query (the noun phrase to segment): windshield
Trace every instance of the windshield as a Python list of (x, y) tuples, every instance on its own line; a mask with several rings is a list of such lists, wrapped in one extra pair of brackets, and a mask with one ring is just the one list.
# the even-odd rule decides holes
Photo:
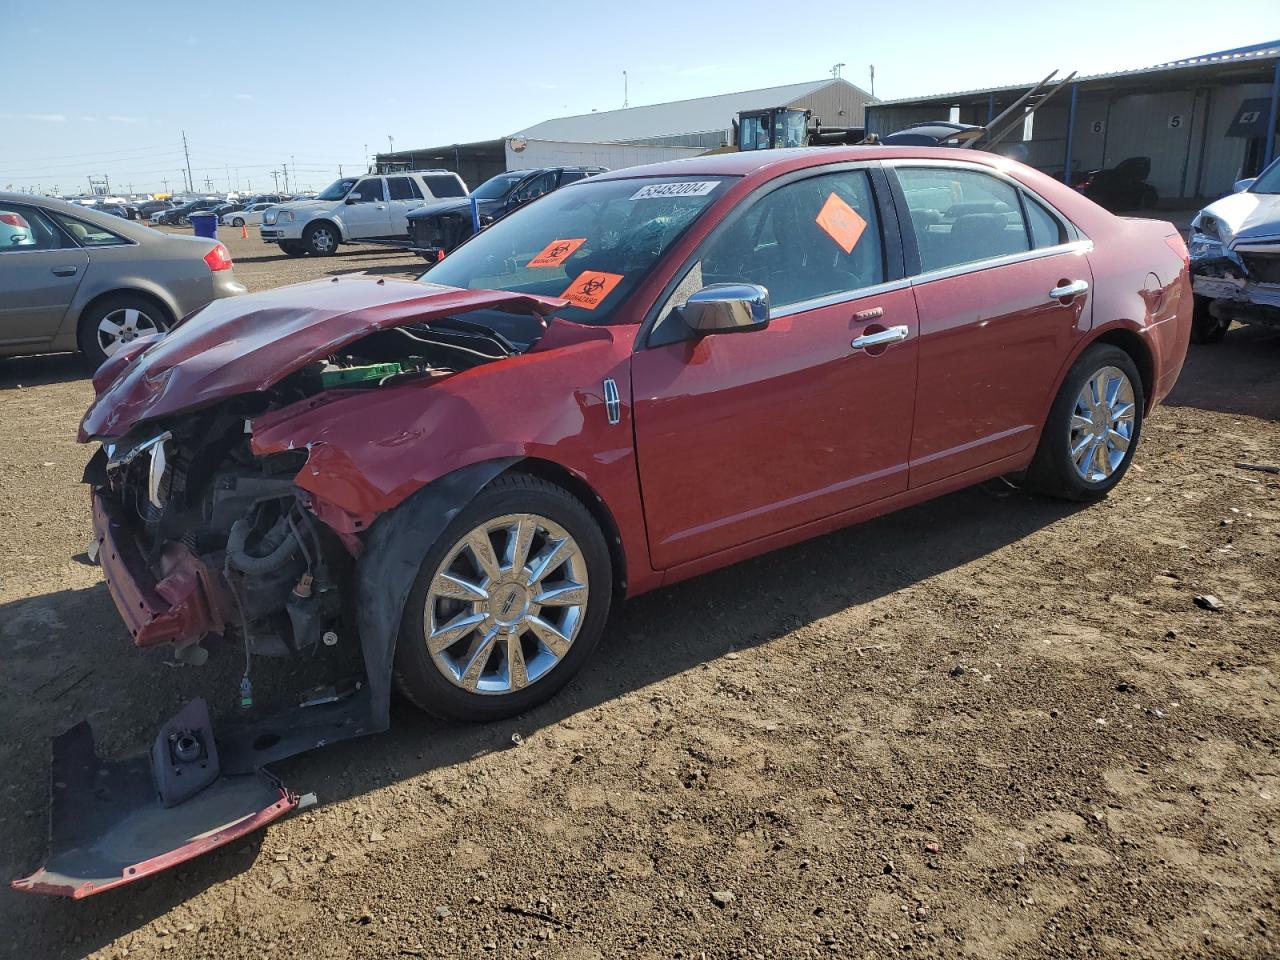
[(503, 198), (513, 187), (527, 176), (527, 172), (500, 174), (483, 183), (472, 192), (471, 196), (484, 200), (494, 200)]
[(490, 226), (435, 265), (420, 279), (466, 289), (494, 289), (569, 299), (572, 305), (557, 311), (557, 316), (588, 324), (607, 324), (631, 291), (642, 281), (661, 255), (727, 186), (725, 177), (704, 177), (694, 180), (668, 177), (604, 181), (588, 180), (549, 194)]
[(328, 201), (334, 201), (344, 199), (359, 178), (342, 178), (333, 183), (318, 195), (316, 199)]
[(1280, 157), (1277, 160), (1264, 169), (1251, 186), (1249, 192), (1261, 194), (1280, 194)]

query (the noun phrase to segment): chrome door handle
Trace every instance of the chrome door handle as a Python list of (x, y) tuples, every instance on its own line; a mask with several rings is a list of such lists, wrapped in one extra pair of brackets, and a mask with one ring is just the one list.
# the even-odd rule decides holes
[(1082, 280), (1078, 280), (1053, 288), (1049, 293), (1049, 299), (1062, 299), (1072, 297), (1087, 292), (1089, 288), (1089, 282)]
[(78, 268), (74, 266), (65, 266), (52, 268), (52, 272), (55, 276), (62, 277), (69, 277), (74, 276), (77, 272)]
[(909, 328), (904, 325), (890, 327), (877, 333), (861, 335), (852, 340), (851, 347), (856, 350), (902, 342), (909, 336)]

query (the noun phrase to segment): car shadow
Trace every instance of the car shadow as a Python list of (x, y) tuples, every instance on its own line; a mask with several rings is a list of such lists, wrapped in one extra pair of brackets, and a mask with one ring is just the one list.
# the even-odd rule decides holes
[(1166, 400), (1165, 404), (1280, 421), (1280, 330), (1259, 326), (1234, 326), (1220, 343), (1203, 345), (1191, 344), (1177, 384)]
[[(983, 557), (1061, 521), (1082, 506), (985, 488), (973, 488), (749, 561), (617, 605), (600, 649), (576, 679), (548, 703), (516, 718), (483, 725), (458, 725), (435, 720), (395, 702), (391, 730), (374, 738), (342, 743), (272, 766), (294, 791), (317, 793), (320, 805), (338, 803), (511, 746), (513, 732), (526, 736), (579, 713), (713, 661), (734, 650), (762, 646), (817, 620), (868, 604)], [(44, 934), (48, 957), (82, 955), (125, 935), (210, 886), (232, 878), (252, 865), (262, 842), (260, 835), (139, 883), (74, 904), (6, 892), (0, 899), (0, 921)], [(119, 649), (121, 627), (93, 621), (115, 616), (101, 584), (72, 593), (0, 604), (0, 624), (34, 602), (44, 608), (78, 599), (77, 641), (71, 644), (76, 660), (118, 662), (116, 684), (148, 684), (146, 703), (136, 703), (127, 719), (109, 714), (100, 724), (152, 729), (150, 715), (196, 682), (209, 686), (207, 667), (165, 672), (153, 663), (127, 662), (139, 652)], [(25, 823), (34, 835), (44, 828), (44, 809), (22, 822), (21, 812), (2, 805), (36, 804), (32, 787), (0, 800), (0, 820)], [(0, 728), (15, 729), (19, 709), (10, 697), (0, 697)], [(81, 940), (71, 945), (55, 933), (73, 922)], [(207, 690), (211, 700), (232, 692)], [(112, 743), (105, 730), (99, 732), (100, 743)], [(28, 769), (32, 758), (23, 757), (17, 766)]]
[(67, 382), (89, 378), (93, 371), (84, 357), (77, 353), (58, 353), (18, 357), (0, 358), (0, 390), (33, 387)]

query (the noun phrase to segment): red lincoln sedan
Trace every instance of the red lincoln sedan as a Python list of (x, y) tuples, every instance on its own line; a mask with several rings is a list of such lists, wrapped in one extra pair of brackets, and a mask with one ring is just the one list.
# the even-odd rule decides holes
[[(1146, 417), (1174, 385), (1186, 352), (1192, 307), (1185, 245), (1170, 223), (1117, 218), (1056, 180), (993, 155), (961, 150), (864, 146), (726, 154), (607, 173), (554, 192), (480, 232), (415, 282), (357, 276), (320, 280), (210, 304), (161, 339), (129, 345), (99, 371), (80, 439), (102, 443), (87, 469), (100, 560), (113, 598), (137, 645), (171, 644), (178, 659), (197, 664), (221, 647), (244, 659), (240, 722), (213, 735), (206, 711), (184, 717), (182, 755), (160, 733), (151, 768), (166, 808), (184, 802), (159, 773), (213, 755), (200, 777), (225, 784), (281, 756), (387, 727), (390, 686), (437, 716), (475, 722), (513, 715), (549, 698), (579, 670), (601, 637), (611, 604), (634, 595), (997, 476), (1017, 475), (1042, 492), (1083, 501), (1103, 497), (1127, 472)], [(274, 714), (254, 707), (253, 666), (262, 657), (303, 653), (340, 662), (342, 651), (359, 651), (363, 669), (319, 698)], [(242, 800), (255, 825), (292, 796), (278, 786)], [(58, 869), (95, 889), (123, 881), (99, 864), (89, 880), (65, 861)], [(87, 729), (58, 749), (92, 755)], [(66, 893), (46, 875), (21, 884)]]

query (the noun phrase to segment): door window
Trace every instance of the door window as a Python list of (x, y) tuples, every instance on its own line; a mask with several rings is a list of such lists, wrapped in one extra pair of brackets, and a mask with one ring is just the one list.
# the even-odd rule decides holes
[(552, 170), (533, 178), (518, 188), (511, 198), (511, 204), (521, 204), (533, 200), (555, 189), (555, 174)]
[(35, 250), (56, 249), (62, 246), (62, 239), (54, 227), (36, 210), (23, 206), (0, 204), (0, 254)]
[(698, 274), (697, 287), (726, 282), (754, 283), (767, 288), (774, 308), (852, 291), (885, 282), (885, 268), (880, 226), (868, 174), (859, 169), (808, 178), (777, 189), (755, 202), (747, 212), (712, 237), (691, 274)]
[(421, 192), (412, 178), (400, 176), (386, 178), (390, 200), (401, 200), (422, 199)]
[(372, 178), (359, 182), (350, 195), (359, 202), (379, 202), (383, 200), (383, 188), (381, 178)]
[(562, 171), (560, 181), (560, 186), (564, 186), (577, 181), (586, 177), (587, 173), (583, 168), (567, 168)]
[(1013, 186), (995, 177), (978, 171), (930, 166), (926, 167), (898, 167), (896, 171), (903, 190), (920, 257), (922, 273), (1030, 250), (1028, 234), (1017, 192)]

